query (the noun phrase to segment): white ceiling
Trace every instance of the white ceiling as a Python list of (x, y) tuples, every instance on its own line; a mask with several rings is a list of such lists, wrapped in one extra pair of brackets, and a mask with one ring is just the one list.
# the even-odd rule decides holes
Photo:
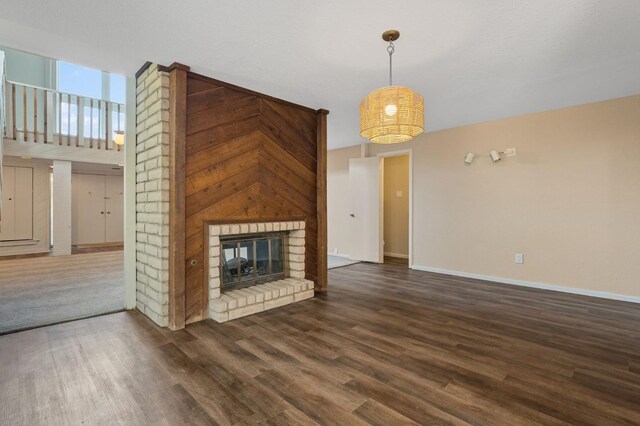
[(329, 148), (360, 144), (358, 129), (358, 107), (360, 99), (370, 91), (387, 84), (388, 58), (380, 33), (392, 27), (401, 31), (394, 58), (394, 83), (409, 86), (425, 96), (428, 131), (640, 93), (640, 0), (405, 0), (393, 2), (376, 0), (330, 0), (318, 1), (284, 0), (255, 1), (241, 0), (109, 0), (0, 0), (0, 44), (130, 76), (147, 60), (167, 65), (175, 61), (190, 65), (194, 71), (315, 108), (329, 108)]

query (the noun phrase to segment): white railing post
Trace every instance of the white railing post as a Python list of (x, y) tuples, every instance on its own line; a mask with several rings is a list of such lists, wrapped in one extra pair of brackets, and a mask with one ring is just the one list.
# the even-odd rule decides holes
[(55, 125), (56, 121), (55, 110), (55, 102), (56, 94), (55, 92), (49, 93), (46, 90), (45, 117), (45, 143), (53, 143), (54, 141)]
[(79, 97), (78, 106), (77, 118), (78, 124), (77, 146), (84, 147), (84, 126), (85, 126), (84, 122), (85, 106), (85, 97)]
[(112, 114), (112, 110), (110, 101), (105, 101), (105, 114), (106, 118), (105, 125), (105, 137), (106, 135), (105, 142), (105, 149), (107, 150), (114, 148), (111, 140), (113, 131)]
[(7, 82), (4, 86), (5, 112), (4, 118), (5, 122), (5, 136), (11, 139), (15, 139), (14, 127), (15, 123), (14, 121), (15, 117), (15, 101), (12, 95), (15, 91), (14, 86), (12, 83)]

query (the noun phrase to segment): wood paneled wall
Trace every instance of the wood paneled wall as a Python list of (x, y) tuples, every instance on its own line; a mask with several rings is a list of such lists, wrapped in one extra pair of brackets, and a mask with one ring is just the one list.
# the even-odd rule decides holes
[[(184, 243), (179, 237), (173, 241), (184, 244), (183, 266), (175, 264), (181, 257), (176, 255), (170, 262), (170, 269), (184, 274), (184, 302), (178, 290), (174, 299), (170, 294), (170, 303), (184, 303), (184, 322), (191, 323), (207, 317), (208, 303), (208, 278), (205, 269), (205, 221), (244, 220), (297, 220), (303, 217), (306, 222), (306, 277), (315, 282), (316, 291), (326, 291), (326, 116), (327, 110), (314, 110), (186, 71), (186, 75), (186, 94), (178, 92), (175, 96), (186, 97), (184, 164), (181, 173), (179, 161), (171, 166), (179, 180), (170, 182), (172, 186), (184, 185), (184, 212), (171, 210), (176, 225), (184, 224)], [(181, 309), (169, 309), (179, 315)], [(180, 321), (175, 321), (175, 328), (179, 328)], [(175, 253), (175, 247), (170, 247), (170, 253)], [(177, 280), (176, 274), (170, 274), (172, 279)], [(171, 139), (180, 144), (179, 137)], [(181, 130), (178, 120), (175, 129)], [(171, 72), (184, 72), (178, 69)]]

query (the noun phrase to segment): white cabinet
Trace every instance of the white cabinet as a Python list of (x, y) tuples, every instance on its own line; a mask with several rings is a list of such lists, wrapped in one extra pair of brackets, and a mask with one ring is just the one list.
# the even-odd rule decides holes
[(29, 167), (25, 167), (3, 166), (3, 172), (2, 203), (0, 225), (0, 241), (23, 240), (31, 240), (33, 237), (33, 169)]
[(123, 241), (123, 225), (124, 217), (123, 194), (123, 176), (83, 174), (73, 174), (72, 179), (72, 244), (97, 244)]

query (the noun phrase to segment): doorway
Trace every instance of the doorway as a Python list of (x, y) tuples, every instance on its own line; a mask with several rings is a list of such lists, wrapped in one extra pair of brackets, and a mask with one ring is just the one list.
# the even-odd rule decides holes
[(387, 256), (389, 261), (411, 267), (412, 263), (412, 152), (410, 148), (405, 150), (381, 153), (374, 157), (350, 158), (349, 163), (349, 197), (351, 205), (348, 215), (350, 240), (349, 252), (351, 260), (379, 263), (384, 263)]
[(409, 154), (386, 156), (382, 158), (382, 182), (381, 186), (382, 192), (381, 200), (383, 205), (382, 211), (383, 235), (383, 263), (408, 267), (409, 251), (409, 219), (410, 167)]

